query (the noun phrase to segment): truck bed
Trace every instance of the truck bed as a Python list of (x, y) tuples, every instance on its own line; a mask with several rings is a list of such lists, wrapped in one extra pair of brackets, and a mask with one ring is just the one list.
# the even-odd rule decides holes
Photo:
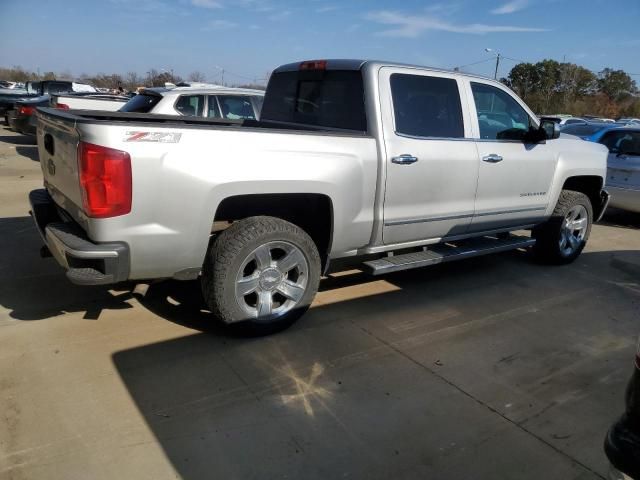
[(281, 122), (258, 120), (246, 120), (214, 119), (176, 115), (163, 115), (143, 113), (123, 112), (111, 112), (88, 110), (62, 110), (42, 107), (37, 110), (42, 115), (59, 118), (77, 123), (100, 123), (125, 125), (144, 124), (151, 126), (171, 126), (183, 128), (206, 128), (229, 127), (234, 129), (241, 128), (280, 130), (289, 132), (295, 131), (324, 134), (352, 136), (369, 136), (367, 132), (332, 128), (321, 126), (296, 124)]

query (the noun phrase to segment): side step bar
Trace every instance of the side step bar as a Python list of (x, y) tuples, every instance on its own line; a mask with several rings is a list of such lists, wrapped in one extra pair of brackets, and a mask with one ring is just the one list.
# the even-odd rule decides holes
[(438, 244), (422, 251), (396, 255), (369, 261), (363, 263), (365, 272), (374, 275), (378, 275), (453, 261), (528, 247), (534, 245), (536, 240), (529, 237), (510, 235), (505, 238), (483, 237), (462, 242)]

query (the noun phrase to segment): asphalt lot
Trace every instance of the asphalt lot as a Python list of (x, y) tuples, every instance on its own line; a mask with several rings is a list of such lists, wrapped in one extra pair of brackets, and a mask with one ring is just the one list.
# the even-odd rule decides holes
[(640, 332), (640, 217), (612, 211), (593, 231), (588, 247), (576, 263), (562, 268), (537, 265), (522, 251), (374, 278), (350, 271), (324, 280), (315, 306), (298, 325), (280, 335), (261, 339), (236, 339), (212, 322), (203, 305), (196, 283), (163, 282), (115, 288), (72, 286), (52, 259), (39, 258), (40, 240), (28, 215), (27, 192), (42, 184), (36, 149), (26, 138), (0, 129), (0, 479), (76, 479), (271, 478), (588, 479), (605, 477), (608, 467), (602, 449), (604, 433), (623, 408), (623, 390), (631, 370), (635, 340)]

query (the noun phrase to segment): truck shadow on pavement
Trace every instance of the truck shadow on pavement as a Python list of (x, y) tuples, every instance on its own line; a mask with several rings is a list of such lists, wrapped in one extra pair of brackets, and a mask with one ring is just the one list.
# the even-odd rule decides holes
[(322, 280), (318, 301), (298, 324), (280, 335), (259, 339), (232, 338), (210, 320), (196, 284), (170, 281), (153, 284), (139, 301), (144, 307), (172, 322), (203, 332), (116, 352), (112, 360), (130, 395), (180, 479), (217, 478), (431, 478), (595, 478), (607, 468), (601, 445), (605, 430), (619, 412), (611, 407), (612, 398), (620, 405), (632, 358), (640, 297), (640, 251), (587, 252), (573, 265), (558, 268), (536, 265), (520, 251), (373, 278), (357, 273)]
[(0, 143), (15, 145), (24, 145), (33, 146), (37, 145), (37, 141), (35, 136), (21, 135), (18, 136), (14, 135), (8, 136), (0, 135)]
[(129, 285), (110, 289), (103, 287), (82, 287), (73, 285), (67, 280), (63, 272), (53, 259), (41, 259), (39, 252), (43, 243), (30, 216), (24, 217), (0, 218), (0, 324), (4, 323), (4, 313), (7, 312), (9, 317), (16, 320), (43, 320), (70, 312), (81, 312), (86, 320), (97, 320), (103, 310), (131, 309), (133, 305), (129, 302), (133, 297)]
[(614, 208), (608, 208), (603, 218), (599, 223), (608, 226), (620, 228), (640, 229), (640, 213), (626, 211)]
[(16, 146), (16, 153), (33, 161), (39, 162), (39, 156), (37, 146)]
[[(82, 312), (85, 319), (100, 319), (101, 311), (142, 307), (164, 319), (185, 327), (185, 336), (116, 352), (111, 356), (116, 370), (156, 441), (180, 478), (337, 478), (347, 474), (352, 478), (594, 478), (588, 470), (605, 471), (601, 437), (618, 412), (611, 409), (612, 398), (621, 401), (636, 334), (640, 291), (640, 250), (585, 252), (576, 263), (561, 268), (534, 264), (527, 254), (519, 251), (372, 278), (356, 272), (323, 279), (316, 303), (299, 323), (280, 335), (259, 339), (238, 338), (210, 318), (196, 282), (161, 281), (149, 284), (145, 292), (126, 284), (118, 288), (72, 286), (54, 261), (39, 258), (40, 239), (30, 217), (0, 218), (0, 325), (4, 308), (14, 320), (44, 320), (68, 312)], [(106, 411), (104, 416), (116, 419), (119, 413)]]

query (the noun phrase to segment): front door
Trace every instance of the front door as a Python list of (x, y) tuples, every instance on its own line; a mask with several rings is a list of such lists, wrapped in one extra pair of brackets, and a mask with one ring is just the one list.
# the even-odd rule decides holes
[(480, 160), (475, 214), (469, 232), (489, 231), (493, 229), (534, 224), (542, 220), (550, 200), (550, 189), (557, 161), (557, 157), (552, 140), (542, 143), (527, 143), (524, 139), (530, 128), (538, 127), (523, 105), (505, 88), (489, 81), (467, 81), (467, 92), (474, 100), (471, 105), (477, 147)]
[(408, 68), (386, 67), (379, 73), (384, 145), (386, 152), (386, 179), (383, 238), (385, 245), (403, 243), (463, 234), (467, 231), (473, 215), (478, 172), (478, 157), (470, 126), (466, 95), (462, 81), (454, 75)]
[(600, 142), (606, 146), (609, 150), (607, 178), (606, 184), (612, 187), (636, 190), (640, 190), (640, 131), (628, 130), (614, 130), (604, 134)]

